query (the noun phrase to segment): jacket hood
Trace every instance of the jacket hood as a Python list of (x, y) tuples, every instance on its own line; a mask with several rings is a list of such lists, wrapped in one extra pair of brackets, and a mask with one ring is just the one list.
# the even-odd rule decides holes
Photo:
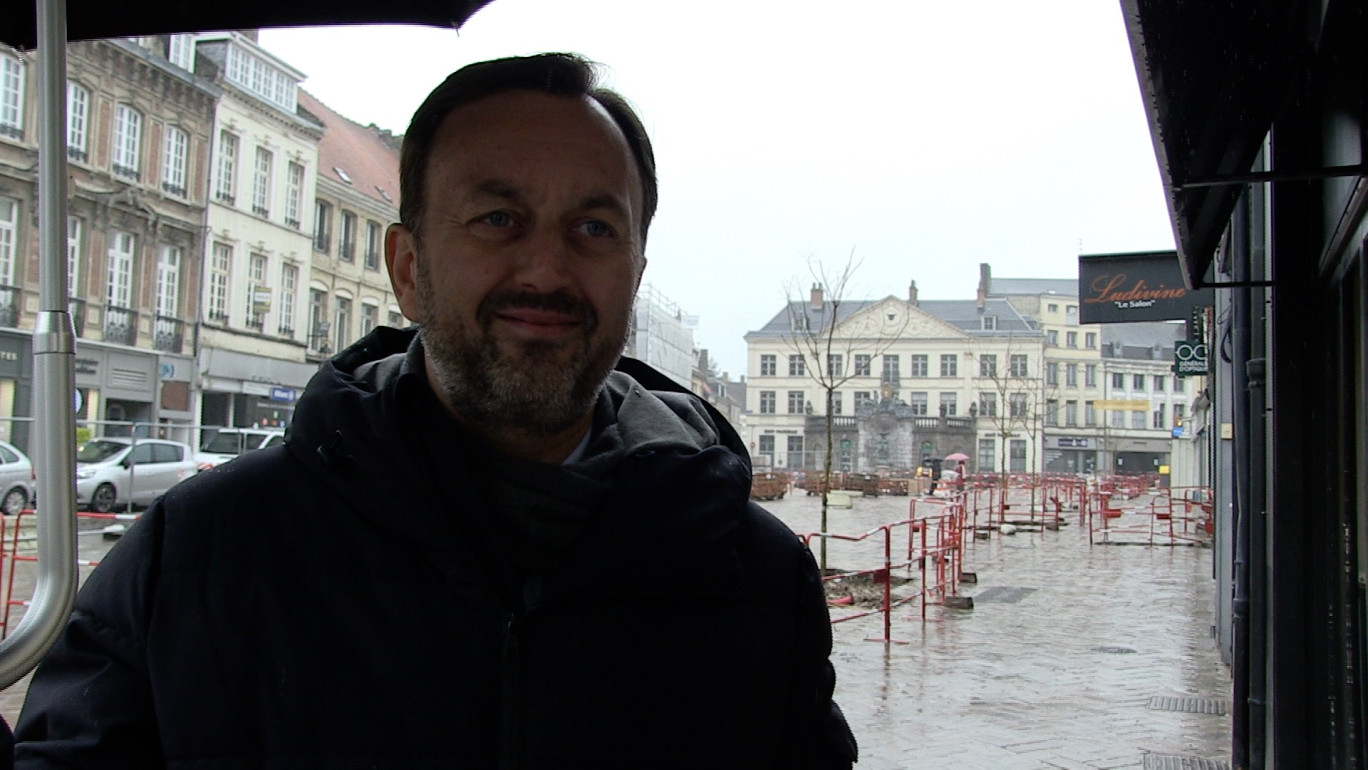
[[(422, 444), (404, 420), (413, 418), (405, 407), (428, 387), (415, 346), (417, 330), (380, 327), (323, 365), (312, 378), (298, 404), (286, 439), (290, 452), (311, 468), (355, 489), (351, 493), (362, 504), (384, 505), (398, 484), (404, 489), (425, 488), (434, 482), (416, 477), (429, 465)], [(629, 452), (681, 445), (699, 450), (720, 445), (741, 461), (749, 476), (750, 458), (739, 435), (715, 408), (648, 365), (624, 356), (605, 384), (606, 400), (601, 394), (597, 408), (615, 409), (622, 448)]]

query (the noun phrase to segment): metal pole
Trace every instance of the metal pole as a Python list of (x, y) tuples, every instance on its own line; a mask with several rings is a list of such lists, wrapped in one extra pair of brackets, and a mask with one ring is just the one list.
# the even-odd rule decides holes
[(36, 461), (39, 484), (37, 520), (38, 562), (33, 600), (15, 632), (0, 643), (0, 687), (8, 687), (32, 669), (55, 642), (71, 611), (76, 590), (74, 492), (75, 442), (74, 391), (74, 331), (69, 313), (66, 265), (66, 0), (37, 0), (40, 105), (39, 152), (40, 304), (33, 333), (35, 410), (38, 420)]

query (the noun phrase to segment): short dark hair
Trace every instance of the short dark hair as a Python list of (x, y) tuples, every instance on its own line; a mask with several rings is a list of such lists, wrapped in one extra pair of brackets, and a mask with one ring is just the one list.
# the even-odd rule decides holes
[(633, 155), (641, 181), (643, 194), (640, 236), (644, 245), (649, 225), (656, 208), (658, 197), (654, 155), (650, 140), (640, 119), (626, 100), (616, 92), (600, 86), (594, 64), (580, 55), (566, 53), (547, 53), (530, 56), (505, 58), (470, 64), (451, 74), (430, 93), (415, 113), (403, 138), (400, 163), (400, 222), (417, 236), (425, 207), (425, 187), (428, 165), (435, 136), (444, 119), (454, 110), (485, 97), (516, 90), (532, 90), (558, 96), (589, 97), (602, 106), (622, 132)]

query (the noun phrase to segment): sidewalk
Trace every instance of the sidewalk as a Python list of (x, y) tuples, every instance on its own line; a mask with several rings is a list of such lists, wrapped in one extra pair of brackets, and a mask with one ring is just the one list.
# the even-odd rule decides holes
[[(995, 533), (990, 540), (967, 539), (963, 570), (977, 573), (978, 584), (964, 584), (960, 593), (975, 597), (973, 610), (931, 608), (924, 624), (916, 601), (893, 610), (892, 636), (906, 645), (864, 641), (882, 634), (882, 618), (877, 615), (834, 625), (838, 700), (861, 743), (860, 769), (947, 768), (956, 770), (1121, 769), (1227, 770), (1230, 757), (1230, 677), (1212, 640), (1214, 583), (1211, 577), (1212, 551), (1206, 548), (1089, 545), (1088, 529), (1066, 510), (1060, 531)], [(909, 497), (855, 498), (853, 508), (830, 510), (829, 532), (856, 535), (907, 515)], [(882, 565), (882, 537), (856, 544), (831, 542), (827, 566), (847, 570)], [(764, 505), (800, 533), (816, 532), (820, 498), (798, 494)], [(833, 618), (849, 614), (849, 608), (832, 607)]]

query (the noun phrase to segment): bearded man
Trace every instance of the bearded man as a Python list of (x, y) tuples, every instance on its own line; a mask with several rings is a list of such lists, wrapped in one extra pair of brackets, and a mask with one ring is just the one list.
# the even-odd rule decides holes
[(808, 550), (785, 526), (749, 502), (750, 466), (740, 438), (713, 409), (641, 363), (621, 358), (657, 196), (653, 151), (639, 119), (621, 97), (596, 85), (592, 65), (575, 55), (551, 54), (471, 64), (443, 82), (416, 112), (401, 151), (401, 221), (386, 232), (386, 263), (400, 307), (417, 329), (378, 329), (321, 367), (300, 401), (284, 446), (253, 452), (180, 485), (152, 506), (86, 582), (64, 635), (35, 674), (17, 730), (16, 766), (483, 768), (848, 768), (855, 761), (855, 742), (832, 698), (831, 634), (818, 572)]

